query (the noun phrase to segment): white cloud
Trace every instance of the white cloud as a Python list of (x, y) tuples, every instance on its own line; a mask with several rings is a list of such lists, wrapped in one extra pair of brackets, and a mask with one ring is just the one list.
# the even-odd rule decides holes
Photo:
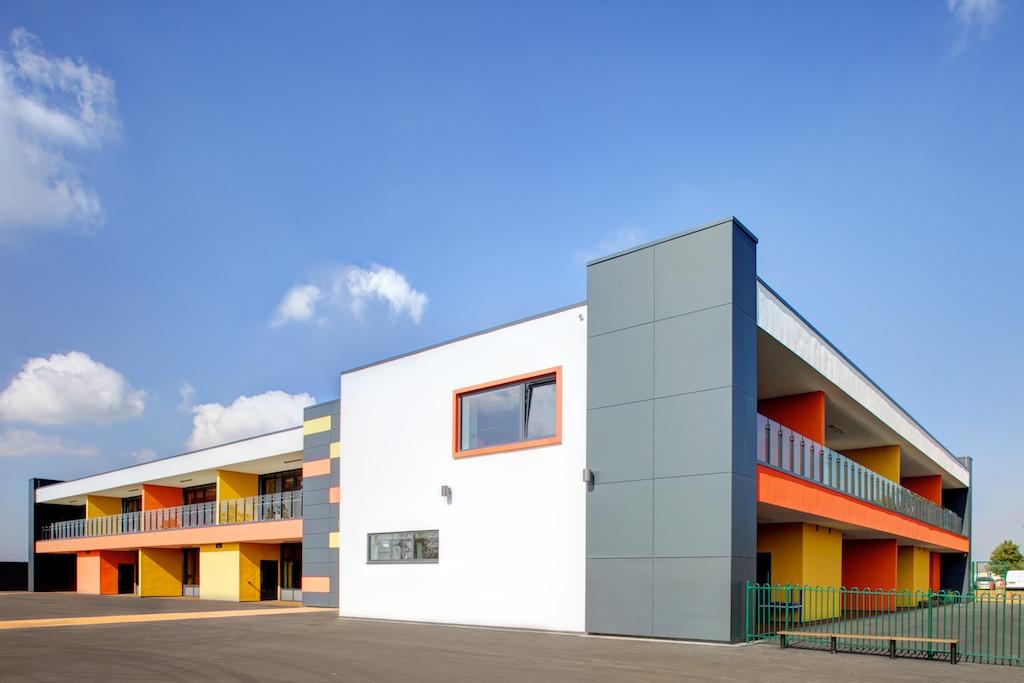
[(399, 316), (405, 313), (418, 324), (421, 320), (429, 298), (424, 294), (412, 288), (402, 274), (388, 267), (374, 264), (368, 269), (353, 267), (348, 269), (345, 276), (348, 294), (350, 298), (349, 308), (357, 318), (363, 315), (368, 301), (375, 299), (387, 302), (393, 315)]
[(406, 315), (417, 324), (421, 321), (429, 300), (426, 294), (411, 287), (405, 275), (393, 269), (376, 263), (367, 268), (348, 266), (336, 269), (322, 284), (297, 284), (286, 292), (276, 309), (271, 325), (277, 327), (290, 321), (326, 323), (331, 315), (339, 313), (362, 319), (370, 302), (379, 301), (388, 305), (391, 315), (395, 317)]
[(143, 463), (155, 459), (157, 454), (153, 449), (147, 448), (141, 448), (131, 452), (128, 457), (135, 463)]
[(645, 233), (641, 230), (630, 227), (624, 227), (618, 229), (606, 236), (596, 244), (578, 251), (576, 255), (576, 261), (584, 263), (622, 251), (646, 242)]
[(97, 454), (97, 449), (93, 447), (83, 447), (72, 444), (55, 435), (44, 435), (30, 430), (14, 429), (8, 429), (0, 434), (0, 457), (39, 456), (92, 456)]
[(963, 25), (968, 26), (981, 25), (986, 26), (992, 24), (999, 13), (1001, 8), (999, 0), (947, 0), (947, 4), (950, 11)]
[(0, 238), (20, 230), (99, 226), (104, 218), (102, 205), (95, 191), (84, 181), (80, 155), (87, 152), (95, 152), (118, 137), (120, 126), (116, 110), (115, 84), (112, 79), (82, 61), (47, 56), (41, 50), (38, 40), (23, 28), (16, 28), (10, 34), (10, 56), (0, 51)]
[(947, 7), (962, 30), (953, 45), (954, 55), (966, 47), (971, 33), (978, 32), (983, 39), (987, 37), (1002, 9), (1000, 0), (947, 0)]
[(294, 286), (285, 293), (276, 310), (274, 318), (271, 324), (276, 327), (293, 320), (300, 322), (308, 320), (313, 316), (316, 310), (316, 306), (322, 297), (322, 293), (319, 287), (309, 284)]
[(183, 412), (191, 412), (194, 394), (194, 388), (186, 381), (181, 383), (179, 390), (180, 399), (177, 405), (178, 409)]
[(301, 425), (303, 421), (303, 408), (316, 402), (314, 397), (305, 393), (292, 395), (277, 389), (254, 396), (240, 396), (227, 406), (217, 403), (200, 404), (193, 407), (193, 430), (187, 442), (188, 449), (197, 449), (229, 442), (270, 432)]
[(144, 391), (134, 390), (120, 373), (94, 360), (84, 353), (73, 351), (66, 354), (55, 354), (45, 358), (39, 357), (30, 359), (20, 372), (0, 394), (0, 420), (32, 422), (38, 424), (64, 424), (78, 422), (102, 424), (141, 415), (144, 409)]

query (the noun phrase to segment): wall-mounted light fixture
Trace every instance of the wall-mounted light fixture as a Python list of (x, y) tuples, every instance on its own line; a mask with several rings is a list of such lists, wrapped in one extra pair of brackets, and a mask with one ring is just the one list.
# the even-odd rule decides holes
[(584, 468), (582, 478), (585, 483), (589, 484), (593, 484), (595, 480), (594, 476), (594, 472), (588, 468)]
[(135, 493), (139, 491), (139, 489), (138, 488), (128, 489), (128, 493)]
[(181, 480), (180, 481), (179, 483), (185, 483), (193, 481), (193, 479), (192, 478), (189, 478)]
[(283, 461), (283, 464), (288, 464), (292, 463), (301, 462), (303, 458), (298, 458), (294, 459)]
[(441, 485), (441, 496), (446, 498), (448, 504), (451, 504), (453, 492), (451, 487), (447, 485)]

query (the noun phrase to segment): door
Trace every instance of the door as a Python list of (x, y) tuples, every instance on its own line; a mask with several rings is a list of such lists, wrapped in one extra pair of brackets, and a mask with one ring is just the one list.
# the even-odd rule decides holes
[(757, 575), (756, 580), (758, 584), (766, 585), (771, 583), (771, 553), (766, 553), (762, 552), (757, 554)]
[(117, 571), (117, 586), (118, 594), (134, 594), (135, 590), (135, 567), (134, 563), (119, 563)]
[(260, 565), (260, 600), (276, 600), (278, 597), (278, 562), (274, 560), (261, 560)]
[(199, 568), (200, 564), (199, 559), (199, 548), (184, 548), (182, 553), (183, 563), (183, 570), (182, 593), (184, 596), (199, 597)]

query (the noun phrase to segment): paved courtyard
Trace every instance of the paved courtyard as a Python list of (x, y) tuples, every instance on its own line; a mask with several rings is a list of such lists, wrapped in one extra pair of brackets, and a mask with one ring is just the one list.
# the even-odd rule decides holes
[[(330, 680), (355, 681), (569, 681), (818, 681), (845, 680), (914, 681), (1021, 681), (1021, 668), (908, 660), (889, 661), (886, 657), (779, 648), (769, 643), (728, 647), (642, 640), (339, 619), (333, 610), (293, 613), (294, 603), (240, 604), (179, 599), (145, 599), (67, 594), (0, 594), (0, 625), (16, 620), (68, 617), (87, 618), (146, 613), (181, 614), (176, 620), (139, 623), (111, 623), (0, 630), (0, 680), (264, 680), (287, 681)], [(230, 618), (195, 619), (199, 612), (212, 611), (236, 613)], [(281, 609), (281, 613), (241, 615), (238, 610)]]

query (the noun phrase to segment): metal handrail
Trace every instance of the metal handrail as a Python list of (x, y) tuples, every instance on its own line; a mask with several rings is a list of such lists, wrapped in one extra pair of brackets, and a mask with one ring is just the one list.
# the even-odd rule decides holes
[(302, 518), (302, 490), (208, 502), (90, 518), (56, 522), (42, 527), (40, 540), (54, 540), (135, 533), (174, 529), (195, 528), (219, 525)]
[(758, 462), (883, 508), (958, 534), (962, 534), (963, 522), (959, 515), (882, 476), (847, 457), (823, 446), (802, 435), (758, 414), (756, 438)]

